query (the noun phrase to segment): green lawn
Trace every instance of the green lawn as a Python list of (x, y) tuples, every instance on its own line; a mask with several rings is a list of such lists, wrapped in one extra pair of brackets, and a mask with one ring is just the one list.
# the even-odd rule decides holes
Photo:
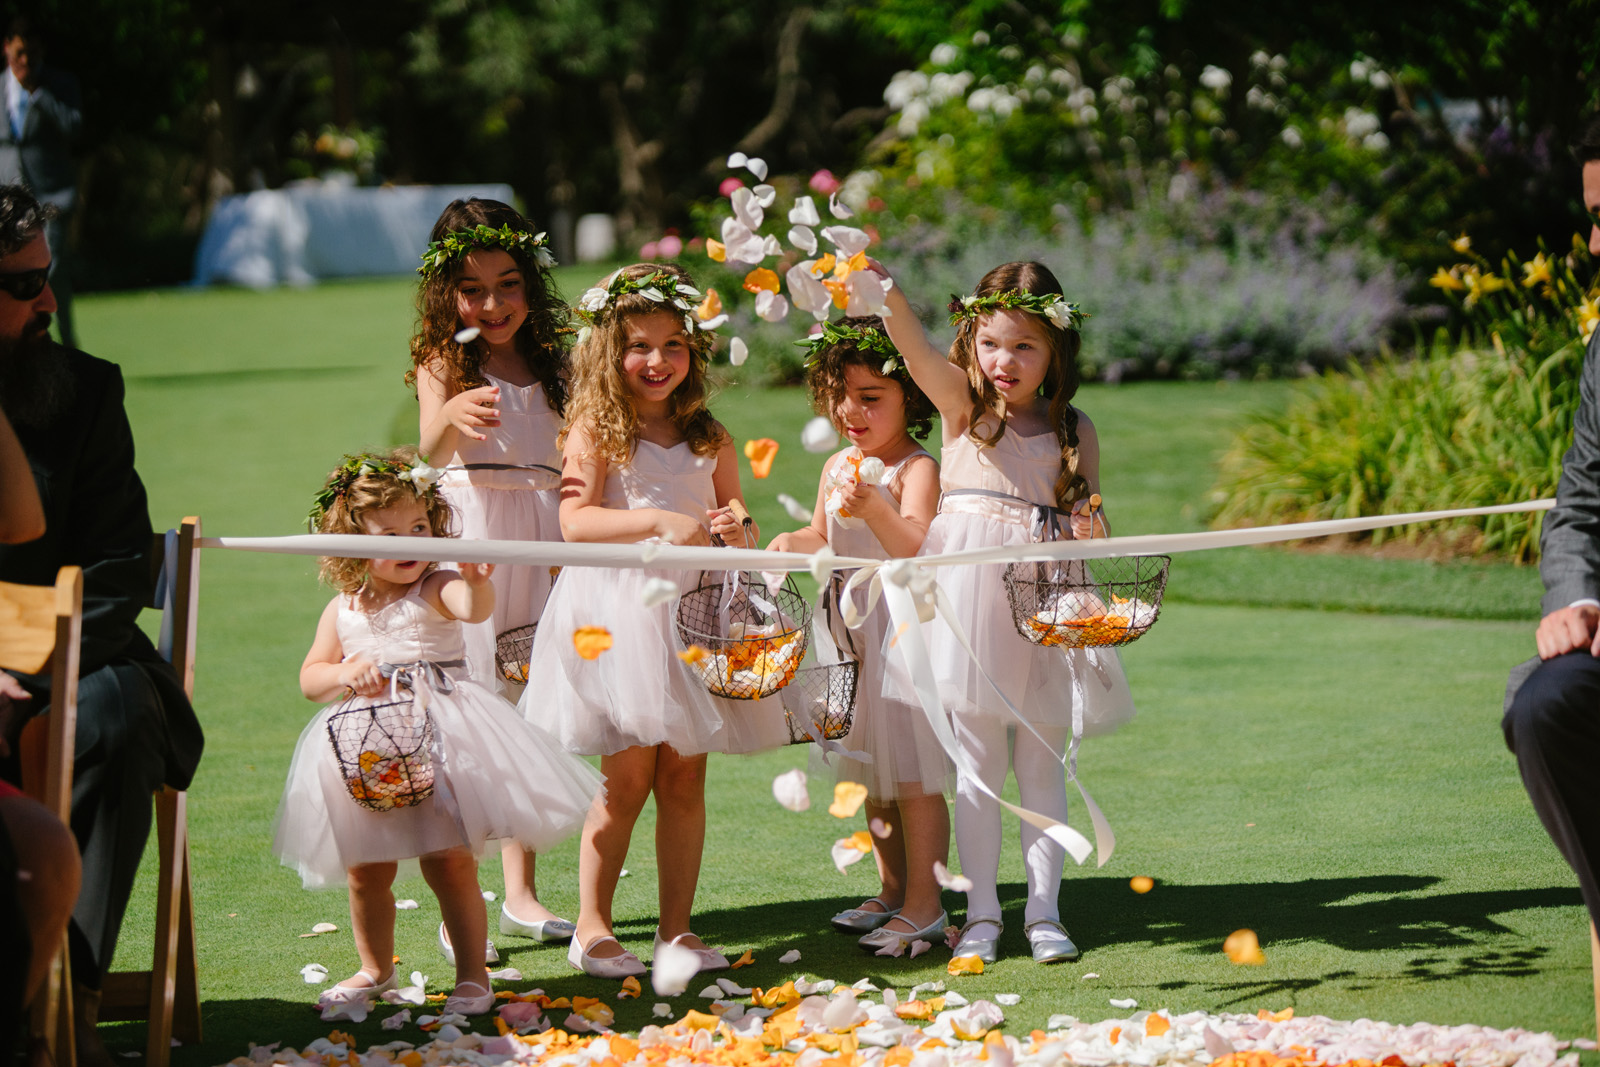
[[(1537, 823), (1498, 734), (1504, 672), (1530, 651), (1539, 580), (1530, 568), (1424, 563), (1253, 549), (1178, 557), (1161, 626), (1125, 654), (1140, 716), (1118, 734), (1086, 745), (1082, 774), (1120, 835), (1112, 863), (1067, 871), (1062, 914), (1086, 954), (1080, 962), (1044, 970), (1027, 960), (1019, 920), (1007, 927), (1001, 964), (958, 985), (966, 994), (1022, 993), (1010, 1027), (1025, 1031), (1059, 1010), (1094, 1019), (1109, 1014), (1108, 997), (1134, 996), (1144, 1008), (1255, 1010), (1293, 1005), (1302, 1013), (1552, 1029), (1567, 1037), (1594, 1034), (1586, 924), (1573, 878)], [(412, 315), (408, 283), (382, 280), (271, 292), (171, 291), (81, 297), (79, 328), (86, 349), (122, 364), (152, 513), (159, 526), (198, 512), (209, 534), (295, 533), (321, 476), (341, 453), (414, 433), (414, 403), (402, 383)], [(298, 969), (319, 961), (337, 976), (355, 967), (343, 892), (306, 893), (269, 853), (273, 817), (294, 740), (315, 709), (299, 697), (295, 675), (324, 599), (310, 559), (212, 551), (204, 557), (197, 695), (209, 748), (190, 797), (206, 1045), (177, 1053), (179, 1067), (221, 1063), (256, 1041), (304, 1042), (325, 1032)], [(872, 959), (827, 928), (829, 914), (871, 892), (870, 862), (836, 873), (827, 846), (852, 829), (817, 807), (797, 816), (771, 801), (770, 778), (807, 760), (802, 748), (745, 758), (712, 758), (710, 829), (697, 926), (710, 942), (756, 950), (758, 965), (737, 975), (742, 984), (772, 985), (801, 972), (900, 986), (945, 977), (938, 952), (914, 961)], [(1105, 497), (1119, 533), (1200, 529), (1216, 456), (1242, 412), (1283, 402), (1282, 384), (1144, 384), (1082, 391), (1103, 440)], [(797, 447), (808, 412), (800, 391), (726, 388), (712, 407), (738, 437), (773, 436), (784, 444), (773, 478), (745, 488), (768, 533), (784, 527), (777, 491), (810, 500), (821, 460)], [(559, 949), (499, 939), (508, 962), (549, 993), (604, 995), (628, 1029), (646, 1022), (652, 1000), (614, 1002), (616, 984), (574, 975)], [(655, 895), (648, 813), (618, 896), (619, 935), (647, 953)], [(397, 915), (401, 964), (447, 980), (450, 971), (431, 946), (439, 912), (419, 879), (398, 888), (423, 906)], [(543, 898), (569, 915), (576, 907), (573, 842), (541, 859)], [(1236, 969), (1220, 954), (1221, 939), (1241, 925), (1259, 931), (1269, 963)], [(146, 878), (118, 962), (133, 967), (151, 907)], [(1011, 820), (1001, 895), (1020, 914), (1022, 871)], [(125, 1024), (113, 1034), (116, 1050), (141, 1047), (143, 1027)], [(1154, 876), (1157, 890), (1140, 897), (1126, 887), (1131, 874)], [(325, 919), (342, 931), (310, 941), (297, 936)], [(485, 862), (484, 887), (499, 890), (498, 861)], [(804, 954), (795, 968), (776, 961), (791, 946)], [(364, 1040), (381, 1040), (375, 1020), (356, 1030)], [(563, 279), (570, 293), (590, 281), (587, 272)]]

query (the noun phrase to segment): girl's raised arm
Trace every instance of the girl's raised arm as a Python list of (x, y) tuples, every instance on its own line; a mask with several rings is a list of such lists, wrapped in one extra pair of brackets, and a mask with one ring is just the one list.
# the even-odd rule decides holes
[(484, 429), (499, 427), (499, 389), (494, 386), (481, 386), (450, 396), (445, 382), (431, 363), (417, 367), (420, 433), (418, 451), (433, 464), (443, 466), (455, 455), (461, 433), (475, 440), (486, 440)]
[[(899, 284), (888, 291), (886, 302), (888, 311), (883, 318), (885, 328), (916, 383), (934, 404), (944, 420), (949, 420), (953, 415), (963, 420), (970, 414), (972, 403), (967, 375), (961, 368), (948, 361), (945, 354), (934, 348)], [(875, 261), (870, 261), (871, 268), (884, 277), (890, 277), (884, 267)]]
[(362, 696), (374, 696), (382, 691), (385, 682), (375, 663), (360, 655), (345, 660), (341, 642), (337, 634), (338, 597), (326, 606), (319, 621), (315, 638), (300, 671), (300, 682), (303, 694), (310, 700), (325, 703), (339, 698), (349, 689)]
[(657, 537), (677, 545), (704, 546), (709, 544), (709, 537), (703, 524), (686, 515), (655, 508), (621, 509), (601, 506), (608, 463), (594, 451), (587, 431), (581, 424), (570, 427), (564, 447), (559, 515), (563, 539), (570, 542), (627, 544)]

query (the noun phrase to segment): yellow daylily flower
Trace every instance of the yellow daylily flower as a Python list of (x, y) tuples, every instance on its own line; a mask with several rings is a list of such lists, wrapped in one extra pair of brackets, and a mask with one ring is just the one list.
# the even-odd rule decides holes
[(1429, 280), (1430, 286), (1443, 290), (1464, 290), (1467, 285), (1452, 271), (1440, 266)]
[(1580, 303), (1575, 310), (1582, 340), (1587, 345), (1600, 322), (1600, 309), (1595, 298), (1589, 298)]
[[(848, 781), (842, 781), (835, 784), (834, 799), (828, 810), (830, 814), (840, 819), (853, 817), (867, 798), (868, 790), (864, 784)], [(861, 851), (870, 851), (870, 837), (868, 837), (868, 848)]]
[(1525, 288), (1532, 288), (1540, 284), (1549, 286), (1553, 280), (1551, 271), (1553, 262), (1541, 251), (1531, 260), (1522, 264), (1522, 268), (1524, 276), (1522, 283)]
[(1471, 239), (1469, 235), (1464, 232), (1450, 243), (1450, 247), (1458, 254), (1465, 254), (1471, 249)]
[(1487, 295), (1508, 287), (1505, 279), (1495, 274), (1482, 272), (1474, 268), (1467, 271), (1465, 277), (1467, 292), (1463, 305), (1470, 307)]

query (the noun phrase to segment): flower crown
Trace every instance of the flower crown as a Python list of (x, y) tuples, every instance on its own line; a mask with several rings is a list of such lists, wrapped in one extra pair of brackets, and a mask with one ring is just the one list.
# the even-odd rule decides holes
[(875, 327), (855, 327), (837, 320), (829, 320), (821, 323), (821, 330), (793, 343), (808, 350), (804, 363), (808, 370), (813, 369), (819, 361), (824, 350), (833, 345), (847, 344), (861, 351), (881, 354), (886, 357), (879, 371), (883, 377), (897, 376), (908, 379), (908, 371), (898, 351), (886, 333)]
[(425, 501), (432, 500), (441, 471), (430, 466), (420, 457), (413, 463), (396, 464), (371, 453), (359, 453), (345, 458), (316, 495), (308, 515), (308, 526), (312, 533), (319, 531), (324, 517), (338, 499), (344, 496), (358, 478), (376, 475), (390, 475), (403, 482), (409, 482), (419, 498)]
[(543, 268), (554, 267), (556, 261), (547, 248), (547, 233), (536, 233), (514, 228), (509, 222), (496, 229), (485, 224), (479, 224), (469, 229), (454, 231), (431, 243), (421, 257), (423, 264), (416, 271), (426, 279), (449, 263), (476, 249), (499, 248), (509, 251), (520, 250)]
[(996, 310), (1018, 310), (1042, 316), (1061, 330), (1078, 330), (1086, 316), (1077, 305), (1066, 300), (1063, 295), (1051, 293), (1039, 294), (1013, 289), (981, 296), (965, 296), (953, 295), (948, 307), (951, 325), (959, 325)]
[(692, 339), (697, 332), (709, 333), (727, 321), (728, 315), (721, 313), (721, 302), (713, 290), (703, 297), (700, 291), (671, 272), (663, 270), (639, 277), (631, 277), (619, 270), (610, 277), (605, 286), (591, 288), (581, 296), (575, 309), (586, 324), (578, 331), (577, 342), (581, 344), (587, 339), (593, 327), (621, 296), (634, 293), (664, 306), (663, 310), (675, 309), (683, 313), (686, 332)]

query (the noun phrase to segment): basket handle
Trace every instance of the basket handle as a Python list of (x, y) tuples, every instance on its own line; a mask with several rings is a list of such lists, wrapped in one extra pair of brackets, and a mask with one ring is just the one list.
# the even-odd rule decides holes
[(735, 497), (728, 502), (727, 507), (734, 518), (744, 527), (750, 527), (753, 521), (751, 516), (742, 501)]

